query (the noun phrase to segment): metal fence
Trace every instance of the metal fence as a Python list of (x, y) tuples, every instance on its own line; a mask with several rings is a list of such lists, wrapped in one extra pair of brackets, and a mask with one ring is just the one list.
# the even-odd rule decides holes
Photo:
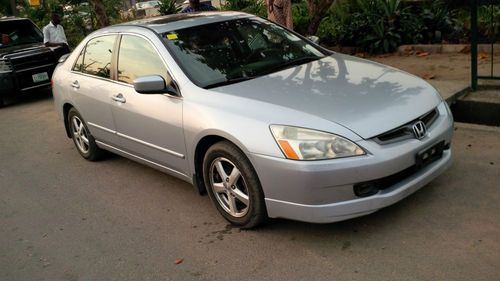
[[(471, 71), (472, 89), (476, 91), (478, 84), (478, 80), (500, 80), (500, 76), (495, 76), (495, 44), (500, 36), (498, 30), (500, 30), (500, 21), (497, 17), (497, 12), (500, 11), (500, 0), (471, 0)], [(479, 43), (484, 43), (491, 44), (491, 65), (489, 74), (483, 75), (478, 75), (478, 47)], [(482, 8), (482, 17), (487, 19), (488, 27), (487, 38), (479, 38), (478, 25), (478, 10)], [(488, 15), (484, 13), (485, 11), (490, 13), (490, 17), (488, 20)]]

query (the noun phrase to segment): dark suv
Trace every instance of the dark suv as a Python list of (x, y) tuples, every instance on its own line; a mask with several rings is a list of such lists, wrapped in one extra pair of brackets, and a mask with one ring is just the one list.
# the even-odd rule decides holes
[(43, 40), (43, 35), (41, 31), (31, 20), (23, 18), (14, 18), (0, 18), (0, 107), (3, 106), (6, 98), (11, 97), (37, 89), (44, 88), (49, 88), (51, 83), (51, 76), (60, 56), (67, 52), (67, 48), (59, 47), (45, 47)]

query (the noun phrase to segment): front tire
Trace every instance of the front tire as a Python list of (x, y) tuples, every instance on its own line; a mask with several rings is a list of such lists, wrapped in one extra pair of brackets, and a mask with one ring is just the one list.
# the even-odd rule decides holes
[(82, 157), (88, 160), (92, 161), (96, 161), (102, 158), (104, 151), (99, 148), (80, 114), (78, 112), (75, 108), (71, 108), (68, 113), (68, 119), (69, 129), (74, 143), (78, 151)]
[(247, 158), (236, 146), (231, 143), (226, 141), (222, 141), (211, 146), (205, 155), (203, 165), (203, 173), (205, 185), (210, 198), (222, 216), (232, 224), (242, 228), (252, 228), (264, 222), (267, 218), (267, 212), (265, 206), (264, 197), (258, 177), (250, 162)]

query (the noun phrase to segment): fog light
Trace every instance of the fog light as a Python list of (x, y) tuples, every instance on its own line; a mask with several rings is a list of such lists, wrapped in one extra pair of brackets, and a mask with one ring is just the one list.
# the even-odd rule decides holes
[(356, 196), (361, 197), (365, 197), (373, 195), (377, 193), (378, 193), (379, 190), (374, 183), (375, 182), (365, 182), (363, 183), (359, 183), (354, 185), (353, 189)]

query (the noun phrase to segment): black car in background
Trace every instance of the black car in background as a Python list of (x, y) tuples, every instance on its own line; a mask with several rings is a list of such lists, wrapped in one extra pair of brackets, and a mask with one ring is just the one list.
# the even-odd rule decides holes
[(4, 105), (6, 100), (37, 89), (49, 88), (51, 84), (51, 76), (60, 56), (68, 52), (68, 49), (63, 47), (45, 47), (43, 40), (43, 34), (39, 28), (29, 19), (8, 17), (10, 18), (0, 18), (0, 108)]

